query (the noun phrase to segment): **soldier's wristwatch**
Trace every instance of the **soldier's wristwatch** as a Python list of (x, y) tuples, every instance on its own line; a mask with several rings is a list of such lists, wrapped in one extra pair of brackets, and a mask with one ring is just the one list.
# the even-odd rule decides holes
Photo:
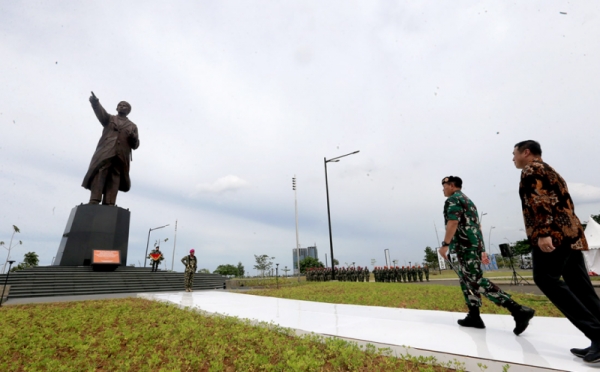
[(450, 244), (444, 241), (442, 243), (442, 247), (446, 246), (450, 246), (448, 245)]

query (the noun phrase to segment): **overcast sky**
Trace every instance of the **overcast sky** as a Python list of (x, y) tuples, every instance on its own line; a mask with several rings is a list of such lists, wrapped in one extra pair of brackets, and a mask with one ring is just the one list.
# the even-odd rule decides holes
[[(292, 266), (292, 249), (296, 243), (292, 178), (296, 174), (300, 246), (317, 245), (322, 262), (329, 248), (323, 159), (360, 151), (328, 166), (334, 253), (339, 262), (384, 265), (384, 248), (401, 264), (423, 260), (425, 246), (437, 247), (434, 223), (443, 239), (443, 196), (440, 180), (450, 174), (462, 177), (465, 191), (483, 214), (483, 234), (494, 252), (501, 243), (525, 238), (518, 194), (519, 171), (514, 168), (511, 152), (515, 143), (529, 138), (541, 141), (544, 157), (567, 181), (581, 221), (600, 212), (600, 175), (598, 168), (600, 85), (600, 2), (534, 1), (513, 3), (493, 1), (414, 2), (372, 1), (148, 1), (141, 2), (4, 1), (0, 5), (0, 239), (8, 244), (13, 224), (19, 226), (23, 243), (10, 255), (19, 262), (29, 250), (40, 254), (40, 265), (49, 265), (56, 254), (71, 208), (89, 200), (89, 192), (80, 186), (102, 131), (88, 100), (92, 90), (109, 113), (114, 113), (120, 99), (132, 103), (130, 118), (138, 126), (141, 144), (131, 163), (132, 191), (118, 194), (117, 204), (131, 211), (128, 264), (143, 265), (148, 229), (170, 223), (170, 227), (153, 231), (149, 241), (169, 239), (162, 247), (170, 268), (176, 219), (178, 223), (175, 269), (182, 271), (181, 257), (194, 247), (200, 258), (198, 267), (213, 270), (220, 264), (241, 262), (253, 275), (254, 255), (269, 254), (281, 267)], [(0, 250), (1, 264), (6, 258), (6, 250)]]

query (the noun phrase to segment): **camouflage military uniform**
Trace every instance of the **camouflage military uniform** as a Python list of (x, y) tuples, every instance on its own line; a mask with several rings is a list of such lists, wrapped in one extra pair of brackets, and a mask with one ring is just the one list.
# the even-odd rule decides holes
[[(159, 247), (155, 247), (150, 253), (147, 258), (151, 260), (151, 266), (152, 264), (151, 271), (153, 272), (157, 271), (160, 264), (164, 259)], [(153, 254), (160, 254), (160, 256), (158, 260), (154, 260), (151, 256)]]
[(418, 278), (420, 282), (423, 282), (423, 271), (421, 267), (422, 266), (418, 266), (417, 268)]
[(496, 285), (483, 276), (481, 265), (481, 257), (484, 250), (483, 237), (481, 231), (477, 210), (473, 202), (463, 193), (459, 190), (447, 198), (444, 208), (444, 216), (446, 225), (449, 220), (458, 220), (458, 228), (449, 246), (450, 253), (456, 253), (458, 262), (458, 274), (465, 301), (468, 306), (481, 307), (481, 293), (496, 305), (501, 305), (510, 300), (510, 295), (504, 292)]
[(197, 259), (195, 255), (188, 255), (183, 257), (181, 261), (185, 265), (184, 282), (185, 290), (189, 292), (192, 291), (194, 275), (197, 269)]
[(427, 282), (429, 282), (429, 269), (427, 265), (425, 265), (423, 269), (425, 276)]

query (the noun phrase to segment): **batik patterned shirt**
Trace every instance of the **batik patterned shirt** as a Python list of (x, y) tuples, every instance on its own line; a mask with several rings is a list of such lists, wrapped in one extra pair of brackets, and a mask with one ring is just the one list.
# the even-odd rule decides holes
[(565, 181), (553, 168), (540, 159), (536, 159), (522, 169), (519, 189), (526, 232), (531, 245), (537, 247), (538, 238), (551, 237), (555, 247), (563, 245), (575, 250), (588, 250), (588, 244), (585, 238), (584, 231), (579, 219), (575, 214), (573, 202), (571, 198)]
[(458, 220), (458, 228), (449, 246), (449, 250), (454, 253), (458, 250), (469, 249), (476, 250), (480, 252), (485, 251), (479, 220), (477, 209), (473, 202), (463, 193), (459, 190), (447, 198), (444, 207), (444, 213), (445, 225), (450, 220)]

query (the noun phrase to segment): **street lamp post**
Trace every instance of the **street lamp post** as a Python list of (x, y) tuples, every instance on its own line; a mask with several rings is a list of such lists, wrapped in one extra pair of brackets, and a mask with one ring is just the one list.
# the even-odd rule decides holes
[(9, 265), (8, 272), (6, 273), (6, 277), (3, 289), (2, 294), (0, 297), (0, 307), (2, 306), (2, 302), (7, 284), (10, 272), (10, 269), (12, 265), (15, 261), (11, 260), (12, 261), (8, 261)]
[(160, 229), (166, 227), (170, 225), (168, 224), (166, 225), (154, 228), (150, 228), (149, 230), (147, 242), (146, 252), (145, 256), (144, 269), (146, 266), (147, 259), (148, 253), (148, 249), (150, 233), (154, 230)]
[(292, 180), (293, 188), (295, 200), (295, 215), (296, 237), (296, 244), (297, 264), (298, 272), (297, 279), (298, 277), (298, 282), (300, 282), (300, 256), (299, 252), (300, 246), (299, 240), (298, 225), (298, 216), (297, 197), (296, 182), (296, 178), (295, 174)]
[(278, 279), (278, 269), (279, 263), (276, 263), (276, 279), (277, 287), (279, 290)]
[(495, 226), (491, 226), (490, 229), (488, 239), (488, 244), (490, 247), (490, 253), (492, 253), (491, 250), (491, 232), (493, 228), (494, 230)]
[(328, 221), (329, 231), (330, 249), (330, 253), (332, 265), (332, 280), (335, 280), (335, 272), (333, 248), (332, 237), (331, 224), (330, 211), (330, 207), (328, 187), (327, 168), (327, 163), (332, 162), (339, 162), (340, 158), (355, 154), (359, 152), (359, 149), (357, 151), (334, 158), (328, 160), (324, 157), (325, 178), (326, 182), (326, 191), (327, 203)]

